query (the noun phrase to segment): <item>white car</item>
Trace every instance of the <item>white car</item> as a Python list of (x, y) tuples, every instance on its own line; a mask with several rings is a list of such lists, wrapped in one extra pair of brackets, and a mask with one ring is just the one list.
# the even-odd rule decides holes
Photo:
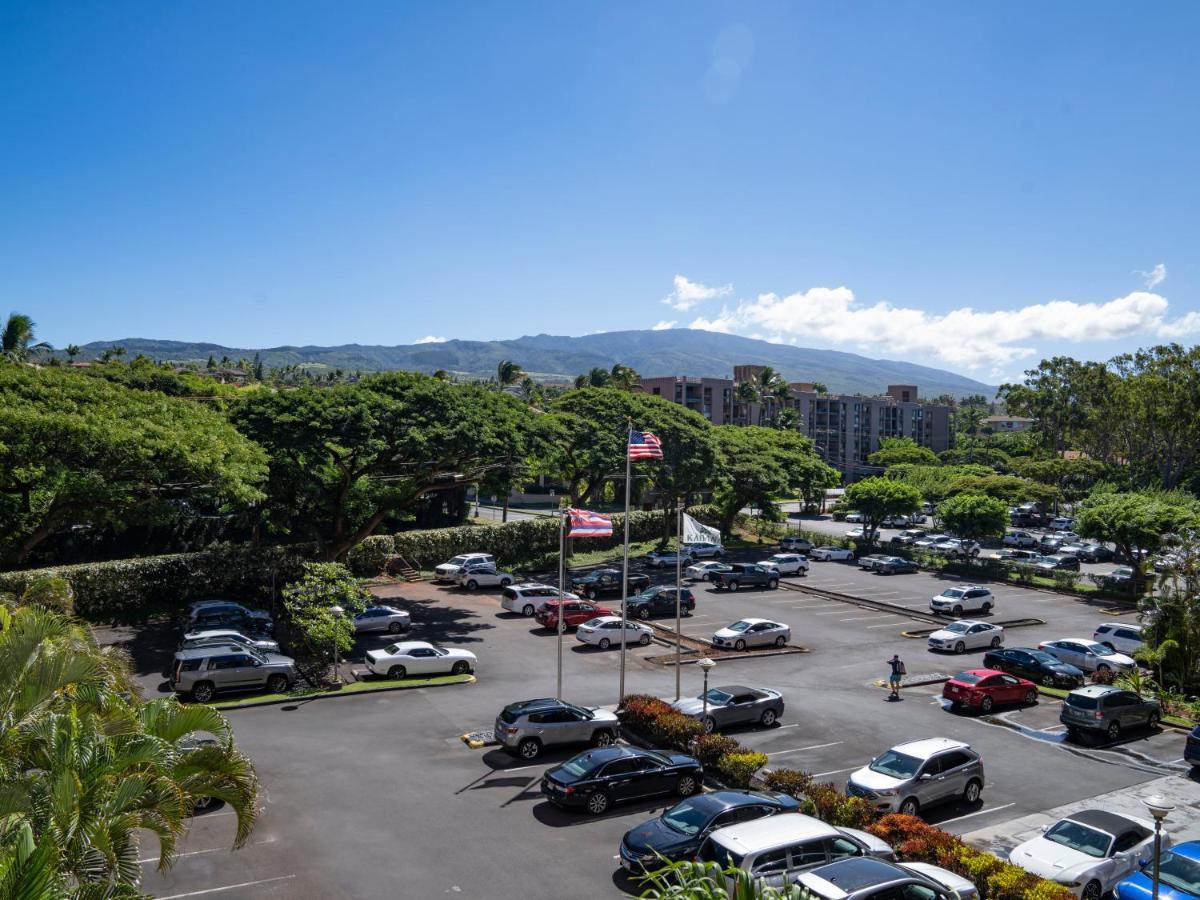
[(981, 550), (980, 544), (972, 540), (949, 538), (936, 543), (932, 548), (936, 552), (951, 556), (964, 558), (978, 556)]
[(958, 618), (965, 611), (978, 611), (987, 615), (994, 606), (994, 597), (989, 589), (975, 585), (964, 585), (946, 588), (940, 595), (931, 598), (930, 607), (933, 612), (943, 614), (951, 614)]
[[(576, 628), (576, 639), (584, 643), (595, 645), (602, 649), (607, 649), (612, 646), (620, 646), (622, 638), (622, 619), (618, 616), (602, 616), (588, 620)], [(627, 646), (635, 644), (643, 646), (650, 644), (653, 634), (652, 627), (630, 620), (625, 622), (624, 637)]]
[(733, 567), (728, 564), (710, 560), (704, 562), (696, 563), (687, 567), (684, 572), (685, 576), (694, 580), (705, 581), (709, 580), (713, 572), (731, 571)]
[(1003, 546), (1023, 549), (1027, 549), (1036, 547), (1038, 543), (1038, 538), (1029, 532), (1023, 531), (1008, 531), (1004, 536), (1001, 542)]
[(550, 601), (559, 599), (580, 600), (580, 596), (569, 592), (562, 592), (556, 587), (535, 582), (519, 584), (503, 588), (501, 605), (506, 611), (520, 613), (527, 617), (531, 617)]
[(878, 539), (880, 533), (876, 530), (870, 530), (863, 527), (859, 527), (845, 532), (845, 537), (854, 540), (863, 540), (867, 539), (872, 540)]
[(1004, 643), (1004, 629), (1000, 626), (972, 620), (961, 620), (950, 623), (927, 638), (929, 650), (948, 650), (957, 653), (963, 653), (970, 649), (990, 648), (997, 649)]
[(923, 537), (918, 539), (914, 542), (914, 546), (920, 548), (929, 548), (933, 547), (940, 542), (951, 539), (951, 536), (943, 533), (930, 533)]
[(722, 545), (718, 543), (706, 542), (683, 543), (683, 551), (695, 559), (708, 558), (718, 558), (724, 555), (725, 551)]
[(847, 514), (845, 518), (845, 522), (856, 523), (860, 523), (864, 521), (864, 515), (860, 512), (855, 511)]
[(474, 671), (477, 661), (476, 654), (457, 648), (444, 648), (427, 642), (411, 641), (393, 644), (381, 650), (368, 650), (365, 655), (366, 666), (371, 673), (393, 679), (400, 679), (413, 675), (448, 674), (465, 674)]
[(496, 559), (492, 554), (480, 553), (469, 553), (456, 556), (435, 568), (433, 581), (454, 583), (462, 570), (473, 565), (496, 565)]
[[(1115, 887), (1118, 882), (1140, 868), (1140, 861), (1153, 856), (1154, 826), (1148, 821), (1113, 812), (1092, 809), (1070, 814), (1044, 829), (1043, 834), (1017, 846), (1009, 853), (1009, 862), (1033, 874), (1053, 881), (1067, 888), (1077, 897), (1087, 900), (1099, 900)], [(1162, 849), (1172, 846), (1172, 839), (1165, 830), (1161, 833)]]
[(784, 624), (759, 618), (744, 618), (714, 633), (712, 640), (713, 645), (722, 648), (730, 648), (740, 651), (752, 646), (768, 646), (785, 647), (790, 639), (790, 627)]
[(812, 550), (814, 546), (811, 541), (805, 538), (793, 535), (789, 535), (781, 538), (779, 546), (781, 551), (790, 552), (806, 553)]
[(767, 559), (758, 561), (758, 565), (775, 570), (781, 575), (787, 575), (806, 574), (809, 568), (809, 561), (804, 555), (785, 553), (777, 553)]
[(375, 631), (386, 631), (394, 634), (406, 631), (411, 627), (411, 617), (409, 613), (389, 606), (373, 606), (354, 616), (353, 622), (355, 632), (359, 633)]
[(1075, 523), (1073, 518), (1069, 517), (1059, 517), (1052, 520), (1049, 524), (1050, 530), (1058, 532), (1064, 532), (1072, 530)]
[(829, 546), (823, 546), (814, 549), (809, 553), (809, 557), (813, 560), (820, 561), (848, 561), (854, 559), (854, 554), (852, 550), (844, 548)]
[(1125, 654), (1132, 654), (1143, 646), (1143, 626), (1136, 623), (1116, 623), (1110, 622), (1098, 626), (1093, 636), (1093, 640), (1109, 648)]
[(482, 565), (471, 565), (462, 570), (457, 577), (458, 585), (468, 590), (474, 590), (480, 587), (486, 587), (497, 586), (506, 587), (516, 582), (513, 573), (499, 570), (492, 564), (484, 564)]
[(1137, 667), (1137, 663), (1133, 658), (1110, 649), (1102, 644), (1087, 639), (1059, 639), (1040, 643), (1038, 647), (1063, 662), (1089, 672), (1106, 670), (1115, 672), (1129, 671)]

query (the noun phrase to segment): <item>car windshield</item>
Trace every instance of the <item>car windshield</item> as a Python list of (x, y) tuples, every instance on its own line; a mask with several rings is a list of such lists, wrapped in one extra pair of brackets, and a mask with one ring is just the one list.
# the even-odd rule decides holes
[(751, 627), (751, 623), (746, 621), (739, 621), (729, 626), (729, 630), (737, 632), (743, 632)]
[(967, 633), (969, 626), (963, 623), (951, 623), (945, 627), (945, 631), (956, 633)]
[(707, 699), (710, 704), (722, 705), (732, 698), (730, 694), (714, 688), (708, 691), (707, 695)]
[(1065, 818), (1045, 832), (1044, 836), (1046, 840), (1062, 845), (1095, 858), (1105, 858), (1112, 839), (1110, 835)]
[(666, 826), (679, 833), (689, 836), (695, 835), (704, 828), (710, 817), (710, 813), (696, 807), (695, 802), (689, 799), (678, 804), (663, 814), (662, 821)]
[(961, 589), (948, 589), (943, 592), (941, 596), (948, 598), (957, 599), (963, 597), (965, 592)]
[(1097, 709), (1099, 705), (1098, 698), (1092, 695), (1071, 693), (1064, 699), (1067, 705), (1075, 708), (1091, 710)]
[(1043, 651), (1031, 651), (1030, 654), (1037, 661), (1044, 664), (1054, 666), (1061, 665), (1060, 661), (1058, 660), (1050, 654)]
[(1200, 895), (1200, 862), (1168, 851), (1160, 857), (1159, 874), (1161, 882), (1192, 895)]
[(456, 565), (463, 566), (467, 561), (467, 557), (463, 556), (456, 556), (449, 561), (448, 565)]
[(889, 750), (870, 764), (869, 770), (875, 772), (899, 779), (907, 779), (913, 777), (919, 769), (922, 763), (920, 759), (897, 752), (893, 750)]
[(969, 684), (975, 684), (981, 681), (982, 677), (976, 674), (968, 672), (964, 672), (955, 676), (952, 680), (957, 682)]
[(563, 706), (588, 720), (594, 718), (593, 713), (588, 709), (572, 704), (564, 703)]

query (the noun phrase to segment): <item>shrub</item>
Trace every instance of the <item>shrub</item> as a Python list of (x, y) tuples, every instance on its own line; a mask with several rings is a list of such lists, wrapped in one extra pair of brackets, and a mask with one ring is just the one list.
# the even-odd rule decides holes
[(814, 782), (812, 776), (808, 773), (797, 770), (782, 768), (771, 772), (764, 778), (767, 787), (772, 790), (787, 794), (797, 799), (805, 799)]
[(21, 605), (36, 605), (66, 615), (75, 614), (74, 592), (69, 581), (60, 576), (47, 576), (32, 582), (25, 590), (20, 599)]
[(695, 719), (677, 712), (671, 711), (654, 719), (646, 736), (656, 745), (665, 746), (685, 752), (693, 740), (705, 733), (703, 725)]
[(721, 758), (726, 755), (740, 750), (740, 745), (735, 739), (719, 734), (705, 734), (695, 739), (690, 750), (706, 769), (716, 766)]
[(379, 575), (384, 572), (388, 562), (395, 555), (395, 546), (394, 537), (387, 535), (372, 535), (350, 550), (347, 556), (347, 565), (354, 574), (366, 577)]
[(745, 788), (749, 786), (751, 777), (757, 769), (766, 764), (768, 758), (765, 753), (741, 750), (727, 753), (718, 760), (716, 766), (717, 773), (728, 786), (739, 788)]
[(665, 702), (649, 695), (642, 695), (632, 694), (625, 697), (618, 708), (617, 714), (622, 726), (644, 734), (648, 732), (655, 720), (663, 715), (673, 712), (672, 707)]

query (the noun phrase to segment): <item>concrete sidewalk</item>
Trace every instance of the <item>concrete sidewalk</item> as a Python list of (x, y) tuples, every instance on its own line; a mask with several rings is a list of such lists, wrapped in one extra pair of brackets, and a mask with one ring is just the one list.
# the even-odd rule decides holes
[(961, 837), (972, 845), (1006, 859), (1015, 846), (1040, 834), (1044, 826), (1052, 824), (1067, 815), (1086, 809), (1098, 809), (1148, 820), (1152, 818), (1141, 800), (1158, 794), (1176, 807), (1165, 821), (1164, 829), (1177, 841), (1200, 839), (1200, 784), (1185, 775), (1173, 775), (1160, 778), (1077, 802), (965, 833)]

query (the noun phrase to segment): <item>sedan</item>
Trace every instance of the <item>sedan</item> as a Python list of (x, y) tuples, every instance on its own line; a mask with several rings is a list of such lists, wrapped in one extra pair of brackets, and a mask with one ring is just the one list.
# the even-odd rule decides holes
[(1035, 705), (1038, 698), (1037, 686), (1032, 682), (997, 670), (982, 668), (965, 671), (948, 680), (943, 687), (943, 698), (949, 701), (952, 709), (963, 706), (989, 713), (995, 705), (1012, 704)]
[(777, 553), (767, 559), (758, 561), (758, 565), (774, 569), (781, 575), (803, 575), (807, 573), (809, 567), (809, 563), (806, 557), (798, 554), (784, 553)]
[(722, 545), (718, 543), (706, 542), (690, 542), (683, 545), (684, 552), (697, 559), (702, 558), (718, 558), (724, 555), (725, 551)]
[(740, 652), (750, 646), (767, 646), (784, 647), (790, 639), (790, 626), (772, 621), (756, 618), (745, 618), (717, 631), (713, 636), (712, 642), (715, 647), (731, 648)]
[(541, 781), (541, 792), (553, 803), (562, 807), (583, 807), (593, 815), (602, 815), (615, 802), (669, 794), (688, 797), (700, 790), (703, 774), (702, 766), (694, 757), (670, 751), (654, 751), (625, 746), (611, 746), (588, 750), (545, 772)]
[(1151, 859), (1136, 873), (1127, 877), (1117, 885), (1114, 891), (1115, 900), (1149, 900), (1156, 895), (1162, 900), (1193, 900), (1200, 897), (1200, 841), (1188, 841), (1177, 845), (1160, 855), (1158, 868), (1159, 890), (1155, 893), (1153, 878), (1155, 870)]
[(931, 548), (940, 542), (951, 539), (951, 536), (943, 533), (929, 533), (922, 537), (917, 539), (914, 543), (914, 547), (926, 549)]
[(1001, 542), (1003, 546), (1008, 547), (1027, 549), (1035, 547), (1039, 540), (1033, 534), (1023, 531), (1009, 531), (1004, 536)]
[(882, 554), (871, 554), (873, 555), (860, 556), (857, 561), (859, 568), (870, 571), (874, 570), (885, 561), (891, 557)]
[(890, 543), (900, 545), (910, 546), (925, 536), (926, 532), (922, 529), (908, 529), (901, 531), (890, 539)]
[(652, 551), (645, 556), (647, 563), (650, 567), (660, 568), (677, 565), (677, 561), (681, 561), (684, 566), (690, 565), (693, 560), (693, 556), (686, 549), (680, 554), (674, 550)]
[(851, 523), (860, 523), (864, 521), (864, 517), (862, 513), (856, 511), (848, 513), (845, 517), (845, 521)]
[(689, 797), (665, 811), (662, 815), (636, 826), (625, 833), (619, 849), (621, 864), (626, 870), (637, 872), (657, 869), (666, 862), (693, 859), (709, 833), (724, 826), (769, 816), (782, 812), (799, 812), (799, 801), (786, 794), (735, 790), (723, 790)]
[(887, 557), (880, 563), (874, 567), (875, 574), (886, 575), (908, 573), (915, 573), (919, 571), (919, 567), (917, 563), (911, 560), (900, 557)]
[(426, 642), (411, 641), (393, 644), (381, 650), (369, 650), (365, 655), (366, 666), (373, 674), (394, 679), (402, 679), (410, 675), (465, 674), (475, 671), (477, 656), (469, 651), (456, 648), (446, 648)]
[(990, 669), (1000, 670), (1029, 679), (1036, 683), (1064, 687), (1073, 687), (1083, 683), (1085, 677), (1083, 671), (1074, 666), (1064, 663), (1043, 650), (1030, 648), (1003, 648), (986, 653), (983, 660), (984, 666)]
[(1022, 565), (1033, 565), (1042, 561), (1045, 557), (1039, 552), (1035, 550), (1006, 548), (999, 551), (998, 556), (1000, 560)]
[(535, 615), (536, 621), (545, 628), (557, 629), (559, 624), (559, 616), (560, 610), (565, 608), (564, 623), (564, 628), (573, 628), (592, 619), (603, 616), (613, 616), (613, 610), (584, 600), (570, 600), (564, 601), (552, 600), (538, 609)]
[(354, 616), (353, 622), (355, 632), (360, 633), (378, 631), (384, 631), (395, 634), (408, 630), (411, 626), (411, 617), (409, 613), (389, 606), (376, 606), (369, 608)]
[(779, 692), (768, 688), (755, 688), (734, 685), (711, 688), (706, 695), (674, 701), (673, 707), (683, 714), (700, 720), (708, 732), (734, 725), (757, 724), (767, 727), (773, 726), (784, 710), (784, 702)]
[(1059, 554), (1074, 556), (1088, 562), (1097, 562), (1109, 560), (1113, 555), (1113, 551), (1104, 545), (1092, 543), (1069, 543), (1062, 545), (1059, 549)]
[(1038, 647), (1061, 661), (1077, 667), (1086, 672), (1103, 671), (1128, 671), (1134, 669), (1137, 665), (1134, 659), (1124, 654), (1111, 650), (1103, 645), (1087, 639), (1060, 639), (1040, 643)]
[(876, 540), (879, 536), (878, 530), (871, 530), (864, 527), (860, 527), (846, 531), (844, 536), (852, 540)]
[(695, 580), (705, 581), (709, 580), (713, 572), (727, 572), (732, 570), (732, 567), (728, 564), (715, 561), (706, 561), (693, 564), (687, 567), (684, 572), (685, 577)]
[[(605, 650), (614, 645), (620, 646), (622, 639), (622, 621), (620, 617), (615, 616), (599, 616), (578, 626), (576, 630), (576, 639), (581, 642), (598, 646), (601, 650)], [(645, 646), (650, 644), (653, 634), (653, 628), (634, 621), (625, 621), (624, 638), (626, 645), (635, 644)]]
[(948, 624), (928, 637), (928, 646), (930, 650), (948, 650), (960, 654), (969, 649), (989, 648), (994, 649), (1001, 647), (1004, 640), (1004, 629), (1000, 626), (972, 620), (960, 620)]
[[(1098, 900), (1114, 888), (1119, 881), (1136, 870), (1140, 860), (1153, 855), (1154, 828), (1151, 822), (1107, 810), (1089, 809), (1073, 813), (1044, 829), (1042, 834), (1015, 847), (1009, 855), (1009, 861), (1031, 873), (1066, 886), (1075, 896), (1089, 900)], [(1164, 830), (1161, 836), (1163, 849), (1171, 846), (1172, 838)]]
[(831, 546), (823, 546), (814, 549), (809, 553), (809, 557), (813, 560), (818, 561), (849, 561), (854, 559), (854, 553), (851, 549)]

